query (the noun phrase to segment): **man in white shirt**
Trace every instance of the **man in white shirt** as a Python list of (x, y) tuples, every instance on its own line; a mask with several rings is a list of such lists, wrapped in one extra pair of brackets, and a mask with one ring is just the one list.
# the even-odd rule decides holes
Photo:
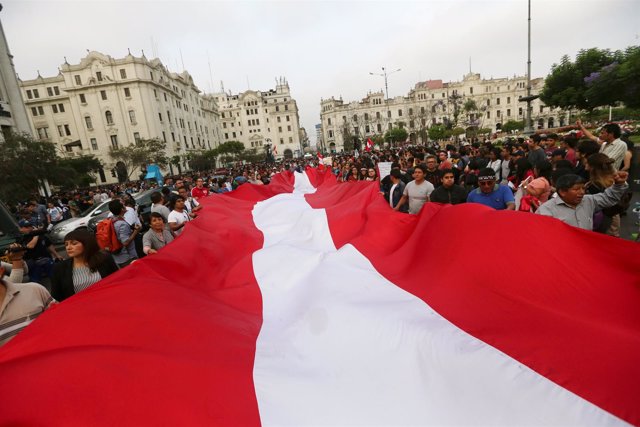
[(597, 137), (587, 130), (583, 125), (579, 119), (576, 123), (588, 138), (599, 143), (600, 145), (600, 152), (606, 155), (614, 161), (613, 165), (616, 171), (621, 168), (627, 151), (627, 146), (625, 142), (620, 139), (621, 133), (620, 125), (613, 123), (609, 123), (603, 126), (600, 131), (599, 137)]
[(188, 214), (191, 218), (195, 218), (197, 212), (202, 208), (198, 201), (191, 197), (187, 188), (182, 187), (178, 189), (178, 195), (183, 197), (185, 202), (185, 209)]
[(426, 171), (426, 167), (423, 163), (416, 166), (413, 174), (414, 180), (408, 183), (405, 188), (402, 197), (394, 209), (399, 210), (408, 200), (409, 204), (409, 214), (418, 214), (425, 203), (429, 200), (429, 196), (434, 190), (434, 186), (429, 182), (425, 180)]

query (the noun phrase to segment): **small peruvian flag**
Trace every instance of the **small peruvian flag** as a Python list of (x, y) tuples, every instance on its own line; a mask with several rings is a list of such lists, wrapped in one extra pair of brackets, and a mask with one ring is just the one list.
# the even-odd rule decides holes
[(374, 144), (373, 143), (369, 137), (366, 142), (365, 152), (366, 151), (368, 152), (372, 150)]

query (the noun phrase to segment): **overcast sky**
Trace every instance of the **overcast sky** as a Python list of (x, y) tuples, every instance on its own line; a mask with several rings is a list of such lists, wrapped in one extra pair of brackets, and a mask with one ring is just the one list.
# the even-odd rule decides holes
[[(487, 78), (526, 75), (527, 45), (527, 0), (367, 1), (233, 1), (223, 2), (201, 1), (48, 1), (0, 0), (4, 6), (0, 16), (19, 76), (23, 79), (36, 78), (38, 69), (43, 77), (55, 75), (65, 56), (74, 65), (90, 50), (96, 50), (117, 58), (125, 57), (128, 48), (138, 57), (143, 49), (148, 59), (157, 56), (172, 71), (188, 70), (203, 92), (219, 91), (222, 80), (226, 91), (263, 90), (274, 88), (276, 76), (286, 76), (300, 111), (300, 118), (311, 139), (315, 142), (315, 124), (320, 122), (320, 99), (341, 96), (345, 102), (363, 98), (368, 92), (384, 89), (384, 78), (368, 75), (384, 66), (389, 70), (402, 69), (389, 77), (389, 96), (405, 95), (417, 82), (429, 79), (460, 80), (469, 68)], [(574, 58), (579, 49), (592, 47), (618, 49), (640, 44), (640, 0), (532, 0), (532, 77), (544, 77), (564, 53)]]

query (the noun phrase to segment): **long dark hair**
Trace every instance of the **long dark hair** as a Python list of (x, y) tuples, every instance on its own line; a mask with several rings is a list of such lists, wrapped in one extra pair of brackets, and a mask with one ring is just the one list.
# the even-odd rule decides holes
[(77, 229), (70, 232), (64, 237), (64, 242), (74, 240), (82, 243), (84, 250), (84, 258), (87, 262), (91, 272), (97, 271), (98, 267), (105, 262), (107, 255), (105, 252), (101, 251), (98, 245), (94, 234), (86, 229)]

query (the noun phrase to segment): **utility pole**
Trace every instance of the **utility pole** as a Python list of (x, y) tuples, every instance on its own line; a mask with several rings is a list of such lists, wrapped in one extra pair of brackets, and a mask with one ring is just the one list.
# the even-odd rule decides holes
[[(390, 122), (391, 122), (389, 102), (388, 85), (388, 76), (394, 73), (401, 71), (401, 69), (399, 69), (392, 71), (388, 73), (385, 67), (381, 67), (383, 73), (375, 73), (371, 72), (368, 74), (384, 77), (385, 87), (385, 92), (386, 96), (385, 103), (387, 107), (387, 117), (388, 117)], [(391, 140), (390, 140), (389, 143), (391, 147)]]
[(527, 73), (527, 96), (518, 98), (520, 102), (525, 102), (527, 103), (524, 133), (527, 135), (532, 135), (534, 132), (532, 124), (532, 101), (538, 98), (538, 95), (531, 95), (531, 0), (528, 0), (528, 50)]

